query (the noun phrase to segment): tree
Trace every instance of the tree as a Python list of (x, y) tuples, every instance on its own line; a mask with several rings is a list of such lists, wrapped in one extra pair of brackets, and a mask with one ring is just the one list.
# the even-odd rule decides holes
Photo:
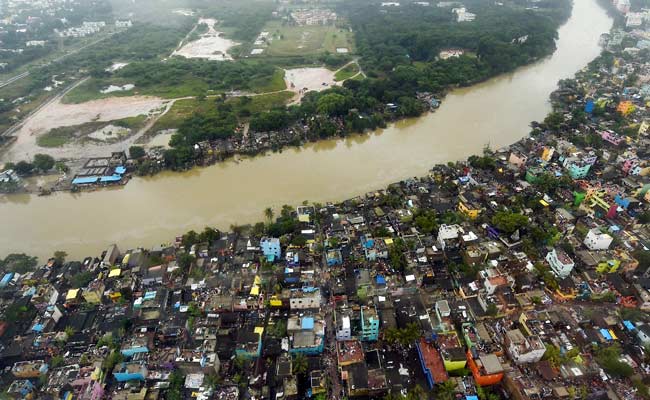
[(598, 350), (596, 355), (596, 359), (602, 368), (610, 375), (621, 378), (626, 378), (631, 376), (634, 374), (634, 370), (630, 365), (625, 362), (620, 360), (620, 354), (621, 356), (620, 348), (617, 344), (607, 347), (603, 347)]
[(195, 244), (199, 243), (199, 236), (194, 230), (190, 230), (190, 231), (183, 235), (183, 236), (181, 240), (181, 245), (188, 251), (189, 251), (191, 247)]
[(71, 326), (66, 326), (64, 330), (65, 334), (68, 339), (74, 335), (75, 331), (73, 327)]
[(446, 381), (441, 383), (436, 386), (436, 398), (442, 400), (453, 400), (456, 389), (456, 385), (455, 381), (451, 380)]
[(15, 172), (19, 175), (26, 175), (30, 173), (34, 169), (34, 165), (28, 162), (24, 161), (18, 161), (20, 162), (16, 163), (14, 168)]
[(402, 238), (397, 238), (389, 248), (388, 252), (390, 264), (394, 269), (401, 272), (405, 270), (408, 264), (405, 254), (407, 250), (406, 244)]
[(264, 211), (264, 214), (269, 223), (270, 223), (273, 221), (274, 213), (273, 209), (271, 207), (267, 207)]
[(195, 261), (195, 257), (191, 255), (188, 253), (181, 253), (177, 260), (180, 268), (181, 268), (182, 272), (187, 272), (190, 268), (193, 262)]
[(197, 239), (197, 243), (203, 243), (205, 242), (210, 243), (214, 241), (219, 240), (221, 237), (221, 232), (217, 229), (209, 227), (205, 227), (203, 231), (199, 234)]
[(133, 159), (138, 159), (143, 158), (146, 154), (144, 148), (141, 146), (132, 146), (130, 147), (129, 148), (129, 156)]
[(502, 232), (508, 234), (512, 234), (517, 230), (525, 226), (528, 222), (528, 217), (522, 214), (505, 211), (500, 211), (495, 214), (492, 219), (492, 224), (498, 229)]
[(63, 365), (64, 361), (65, 361), (63, 356), (59, 355), (52, 357), (50, 361), (50, 365), (52, 369), (58, 368), (59, 366)]
[(317, 110), (319, 114), (323, 114), (331, 116), (342, 115), (347, 112), (348, 107), (346, 97), (340, 94), (336, 93), (327, 93), (319, 98), (317, 102)]
[(307, 360), (305, 356), (303, 354), (299, 353), (293, 358), (292, 365), (292, 372), (298, 375), (303, 375), (307, 372), (308, 366)]
[(54, 158), (48, 155), (42, 154), (35, 154), (33, 161), (33, 167), (38, 170), (45, 172), (53, 168), (55, 164)]
[(174, 370), (169, 377), (169, 386), (165, 395), (165, 400), (183, 400), (183, 392), (185, 377), (181, 370)]
[(13, 253), (8, 255), (2, 261), (0, 258), (0, 268), (10, 272), (14, 272), (23, 273), (31, 271), (37, 266), (38, 262), (36, 257), (29, 256), (23, 253)]
[(487, 307), (486, 309), (486, 313), (490, 316), (496, 316), (498, 312), (498, 308), (495, 303), (490, 303)]
[(55, 251), (53, 257), (55, 261), (59, 264), (63, 264), (68, 254), (64, 251), (58, 250), (59, 251)]
[(415, 224), (420, 232), (426, 234), (432, 234), (438, 230), (437, 216), (434, 210), (423, 210), (417, 212), (414, 220)]

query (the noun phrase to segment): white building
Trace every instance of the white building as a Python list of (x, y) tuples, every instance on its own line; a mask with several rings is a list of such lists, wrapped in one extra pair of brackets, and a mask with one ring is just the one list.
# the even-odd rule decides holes
[(297, 291), (293, 293), (290, 299), (290, 310), (303, 309), (316, 309), (320, 307), (321, 303), (321, 294), (319, 288), (310, 288), (309, 290), (305, 289)]
[(506, 332), (505, 343), (511, 358), (518, 364), (531, 363), (535, 363), (541, 360), (546, 350), (545, 345), (539, 337), (534, 335), (526, 338), (518, 328), (510, 331)]
[(642, 25), (644, 18), (644, 14), (642, 13), (637, 13), (631, 12), (626, 14), (626, 27), (638, 27)]
[(446, 242), (451, 240), (455, 240), (459, 238), (459, 235), (464, 234), (464, 231), (460, 225), (450, 225), (442, 224), (439, 229), (437, 239), (443, 251), (446, 246)]
[(351, 329), (351, 323), (349, 315), (343, 315), (337, 323), (336, 332), (336, 340), (350, 340), (352, 336)]
[(458, 7), (460, 8), (455, 8), (451, 11), (457, 15), (457, 22), (470, 22), (475, 20), (476, 16), (476, 15), (467, 11), (465, 7)]
[(119, 28), (128, 28), (132, 26), (132, 21), (130, 20), (116, 20), (115, 22), (115, 26)]
[(572, 259), (561, 249), (554, 249), (548, 253), (545, 258), (549, 265), (552, 271), (560, 278), (565, 278), (569, 276), (575, 265)]
[(613, 240), (612, 236), (606, 233), (602, 233), (598, 228), (594, 228), (589, 231), (584, 240), (585, 246), (590, 250), (604, 250), (608, 249)]

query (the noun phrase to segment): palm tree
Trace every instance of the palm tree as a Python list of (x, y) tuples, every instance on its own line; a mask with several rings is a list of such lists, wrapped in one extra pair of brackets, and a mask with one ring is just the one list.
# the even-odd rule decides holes
[(293, 359), (292, 364), (292, 372), (298, 375), (302, 375), (307, 371), (308, 367), (308, 365), (306, 357), (302, 354), (298, 353)]
[(409, 391), (406, 397), (407, 400), (419, 400), (425, 399), (429, 398), (425, 390), (420, 385), (416, 385), (414, 388)]
[(436, 389), (437, 399), (444, 400), (453, 400), (454, 394), (456, 389), (456, 385), (453, 380), (448, 380), (438, 385)]
[(274, 212), (272, 208), (271, 207), (267, 207), (264, 211), (264, 214), (269, 223), (271, 223), (273, 219), (274, 215)]

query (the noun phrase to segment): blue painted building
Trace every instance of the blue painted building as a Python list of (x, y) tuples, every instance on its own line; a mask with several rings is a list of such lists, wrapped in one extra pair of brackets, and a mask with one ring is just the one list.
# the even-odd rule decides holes
[(122, 346), (120, 352), (124, 357), (129, 358), (139, 353), (149, 353), (148, 344), (148, 339), (145, 337), (134, 337)]
[(273, 262), (281, 258), (281, 247), (280, 242), (278, 238), (273, 238), (263, 237), (260, 243), (260, 247), (264, 255), (269, 262)]
[(147, 368), (145, 365), (138, 362), (123, 362), (116, 365), (113, 371), (113, 375), (115, 379), (119, 382), (124, 382), (136, 380), (141, 381), (145, 381), (147, 374)]
[(341, 265), (343, 260), (342, 258), (342, 254), (340, 250), (341, 249), (331, 249), (327, 251), (326, 256), (326, 261), (328, 266)]
[(373, 305), (373, 307), (361, 307), (361, 330), (360, 339), (363, 341), (374, 341), (378, 340), (379, 330), (379, 320), (376, 309)]
[(248, 330), (240, 330), (237, 339), (236, 347), (235, 352), (236, 355), (247, 359), (254, 359), (260, 357), (262, 347), (261, 332), (257, 332)]

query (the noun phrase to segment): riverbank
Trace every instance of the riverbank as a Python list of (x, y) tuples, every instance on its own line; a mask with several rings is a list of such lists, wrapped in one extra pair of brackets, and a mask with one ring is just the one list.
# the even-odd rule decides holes
[(108, 243), (115, 242), (126, 248), (137, 243), (145, 247), (166, 242), (181, 232), (207, 225), (226, 228), (232, 224), (253, 223), (263, 218), (262, 211), (265, 207), (299, 203), (305, 200), (324, 203), (353, 197), (410, 177), (425, 175), (431, 165), (465, 159), (473, 154), (480, 154), (486, 144), (496, 149), (516, 142), (528, 133), (530, 121), (542, 120), (551, 109), (548, 99), (559, 80), (571, 76), (600, 54), (599, 36), (610, 29), (611, 19), (591, 0), (576, 0), (572, 17), (559, 31), (558, 49), (552, 56), (535, 64), (471, 87), (450, 91), (438, 112), (423, 117), (401, 121), (366, 135), (351, 136), (341, 140), (328, 140), (259, 157), (226, 161), (207, 168), (196, 168), (183, 173), (164, 172), (153, 177), (134, 177), (131, 183), (123, 188), (82, 194), (60, 193), (46, 198), (26, 195), (6, 196), (1, 199), (0, 215), (6, 227), (0, 237), (0, 252), (26, 252), (44, 257), (61, 248), (77, 258), (100, 250)]

